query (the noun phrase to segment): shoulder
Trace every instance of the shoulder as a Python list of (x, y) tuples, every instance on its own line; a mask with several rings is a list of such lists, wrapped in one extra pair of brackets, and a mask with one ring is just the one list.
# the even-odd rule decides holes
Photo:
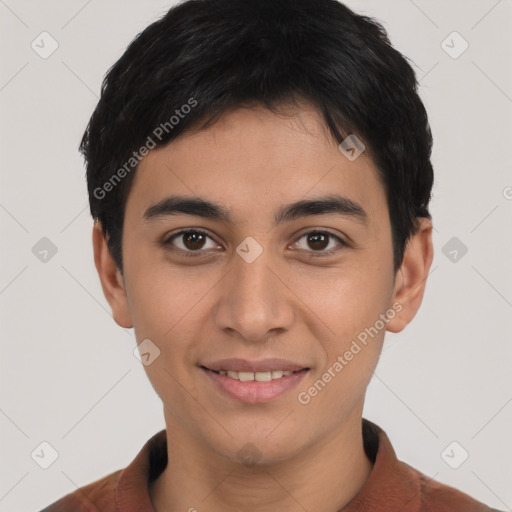
[(367, 510), (387, 512), (391, 510), (400, 510), (404, 512), (501, 512), (490, 507), (455, 488), (439, 482), (432, 478), (425, 475), (405, 462), (398, 459), (391, 443), (385, 431), (375, 424), (363, 418), (363, 438), (365, 450), (368, 457), (374, 464), (373, 469), (364, 487), (347, 511), (353, 512)]
[(79, 488), (75, 491), (66, 495), (45, 508), (40, 512), (99, 512), (115, 512), (115, 491), (118, 478), (122, 470), (118, 470), (93, 482)]
[(420, 512), (452, 512), (456, 510), (460, 512), (500, 512), (471, 497), (467, 494), (455, 488), (436, 481), (430, 478), (413, 468), (411, 468), (417, 476), (420, 487), (420, 501), (421, 503)]

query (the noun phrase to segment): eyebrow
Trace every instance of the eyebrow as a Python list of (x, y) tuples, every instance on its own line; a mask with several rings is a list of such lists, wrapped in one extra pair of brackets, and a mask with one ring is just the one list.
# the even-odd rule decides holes
[[(368, 223), (368, 215), (361, 205), (348, 198), (338, 195), (329, 195), (306, 200), (301, 200), (281, 207), (274, 215), (274, 226), (308, 216), (317, 215), (334, 214), (347, 217), (364, 225)], [(147, 208), (143, 216), (144, 221), (150, 221), (168, 216), (181, 214), (192, 215), (215, 220), (219, 220), (231, 225), (233, 221), (230, 211), (221, 205), (199, 197), (177, 196), (170, 196)]]

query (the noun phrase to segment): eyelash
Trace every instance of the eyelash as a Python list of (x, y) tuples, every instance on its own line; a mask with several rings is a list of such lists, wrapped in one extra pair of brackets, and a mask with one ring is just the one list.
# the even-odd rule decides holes
[[(182, 235), (193, 233), (198, 233), (204, 235), (213, 240), (211, 236), (205, 231), (199, 228), (192, 229), (187, 229), (179, 231), (171, 236), (166, 238), (161, 242), (161, 246), (168, 248), (172, 245), (172, 241)], [(325, 234), (337, 240), (342, 247), (349, 247), (349, 244), (343, 240), (343, 239), (327, 230), (315, 229), (302, 234), (295, 243), (308, 235)], [(333, 255), (341, 249), (335, 248), (327, 251), (305, 251), (310, 252), (312, 257), (325, 257)], [(195, 251), (179, 249), (180, 248), (170, 248), (174, 251), (181, 252), (186, 257), (199, 257), (204, 250), (199, 249)]]

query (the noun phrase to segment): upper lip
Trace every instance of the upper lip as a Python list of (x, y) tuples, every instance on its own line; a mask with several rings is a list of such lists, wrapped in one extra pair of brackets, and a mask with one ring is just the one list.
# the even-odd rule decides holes
[(309, 369), (307, 366), (287, 360), (278, 358), (272, 358), (255, 361), (237, 358), (228, 358), (200, 365), (210, 370), (219, 371), (221, 370), (243, 372), (261, 372), (278, 370), (289, 371), (296, 371), (304, 369)]

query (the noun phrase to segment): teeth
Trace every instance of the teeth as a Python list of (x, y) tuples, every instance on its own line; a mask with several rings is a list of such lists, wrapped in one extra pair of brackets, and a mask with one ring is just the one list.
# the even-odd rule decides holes
[(287, 376), (294, 372), (288, 371), (276, 370), (272, 371), (262, 372), (241, 372), (220, 370), (218, 373), (221, 375), (227, 376), (233, 379), (242, 381), (246, 382), (249, 381), (268, 382), (272, 380), (278, 379), (284, 376)]
[(241, 381), (251, 381), (255, 380), (255, 375), (259, 375), (252, 372), (238, 372), (238, 379)]
[(254, 375), (254, 379), (259, 382), (268, 382), (272, 380), (272, 372), (268, 371), (269, 372), (256, 372)]

